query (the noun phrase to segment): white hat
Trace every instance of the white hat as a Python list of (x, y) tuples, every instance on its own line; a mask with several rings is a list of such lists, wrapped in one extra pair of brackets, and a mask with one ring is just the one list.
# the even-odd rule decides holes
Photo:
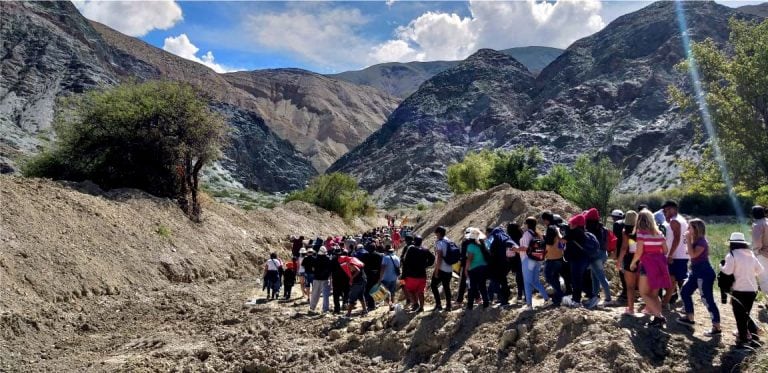
[(747, 243), (746, 239), (744, 234), (740, 232), (734, 232), (730, 234), (729, 242)]
[(327, 249), (323, 246), (322, 245), (318, 251), (318, 255), (326, 255), (327, 253)]
[(465, 231), (465, 239), (470, 239), (474, 240), (478, 239), (483, 240), (486, 238), (485, 234), (477, 228), (472, 227), (468, 227)]
[(302, 254), (306, 254), (307, 252), (306, 248), (302, 247), (301, 249), (300, 247), (299, 253)]
[(313, 248), (310, 248), (306, 250), (306, 253), (310, 254), (314, 254), (315, 252)]

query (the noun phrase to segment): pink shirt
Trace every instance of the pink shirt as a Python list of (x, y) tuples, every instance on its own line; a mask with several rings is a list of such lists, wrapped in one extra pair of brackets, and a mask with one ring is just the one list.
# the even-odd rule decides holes
[(664, 250), (663, 246), (665, 242), (665, 237), (659, 234), (653, 234), (647, 231), (639, 231), (637, 234), (637, 243), (643, 242), (643, 254), (663, 254)]

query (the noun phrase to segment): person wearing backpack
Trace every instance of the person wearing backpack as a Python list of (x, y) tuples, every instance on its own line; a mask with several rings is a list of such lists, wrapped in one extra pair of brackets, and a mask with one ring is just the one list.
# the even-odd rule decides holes
[(599, 302), (599, 295), (600, 287), (602, 287), (604, 294), (604, 304), (608, 304), (612, 303), (612, 297), (610, 285), (605, 274), (605, 266), (608, 256), (607, 250), (609, 234), (600, 221), (600, 214), (596, 208), (591, 208), (585, 214), (586, 230), (597, 238), (599, 243), (599, 249), (596, 257), (590, 259), (590, 268), (592, 279), (592, 292), (597, 299), (589, 301), (595, 303)]
[(486, 237), (479, 229), (470, 227), (465, 230), (465, 239), (469, 240), (467, 248), (467, 254), (465, 270), (467, 277), (470, 281), (468, 299), (466, 309), (470, 312), (472, 309), (479, 292), (483, 303), (483, 309), (488, 308), (490, 304), (487, 290), (488, 270), (488, 262), (490, 255), (485, 247), (484, 241)]
[[(587, 245), (587, 233), (585, 229), (586, 222), (583, 214), (576, 214), (568, 220), (568, 228), (562, 240), (566, 246), (564, 257), (570, 267), (572, 290), (571, 301), (564, 303), (568, 306), (577, 308), (582, 306), (581, 301), (583, 292), (587, 299), (594, 299), (591, 285), (585, 287), (585, 274), (589, 268), (590, 259), (588, 254), (585, 249)], [(596, 304), (587, 303), (587, 308), (591, 308), (595, 306)]]
[(553, 224), (554, 220), (554, 216), (550, 211), (545, 211), (541, 216), (543, 222), (546, 227), (544, 242), (546, 246), (546, 253), (544, 267), (545, 278), (548, 284), (552, 287), (554, 294), (552, 295), (553, 305), (559, 307), (564, 296), (564, 292), (561, 286), (560, 279), (563, 267), (567, 265), (563, 258), (565, 245), (561, 244), (560, 240), (562, 237), (557, 226)]
[(279, 260), (276, 253), (271, 253), (269, 258), (265, 264), (264, 270), (265, 272), (264, 279), (267, 292), (267, 299), (277, 299), (279, 295), (279, 291), (281, 286), (281, 275), (284, 269), (282, 261)]
[(662, 308), (659, 290), (669, 287), (671, 283), (666, 257), (669, 249), (665, 238), (658, 229), (653, 214), (646, 209), (639, 213), (638, 220), (635, 227), (635, 233), (637, 237), (637, 248), (630, 266), (631, 271), (638, 270), (640, 275), (639, 282), (639, 289), (646, 305), (645, 309), (648, 314), (653, 315), (653, 320), (646, 326), (663, 327), (666, 323), (666, 319), (662, 314)]
[(387, 302), (391, 311), (394, 307), (395, 297), (398, 279), (401, 273), (401, 260), (395, 253), (395, 247), (390, 247), (387, 252), (382, 261), (381, 276), (381, 284), (389, 291), (390, 295)]
[(757, 277), (765, 270), (750, 248), (743, 233), (735, 232), (730, 235), (729, 241), (730, 251), (725, 258), (721, 273), (733, 276), (733, 283), (731, 287), (731, 302), (733, 314), (736, 321), (738, 333), (737, 346), (754, 346), (758, 331), (757, 326), (750, 316), (751, 310), (757, 295), (758, 287)]
[(492, 260), (489, 264), (490, 276), (494, 290), (498, 295), (498, 302), (501, 307), (505, 307), (509, 305), (510, 289), (508, 281), (508, 275), (510, 271), (510, 265), (507, 256), (507, 248), (511, 241), (504, 229), (500, 227), (490, 227), (486, 230), (489, 232), (486, 242), (488, 248), (492, 256)]
[(432, 291), (435, 301), (435, 306), (434, 311), (439, 312), (443, 310), (439, 288), (442, 284), (443, 292), (445, 295), (446, 311), (451, 311), (451, 290), (450, 288), (453, 270), (451, 266), (456, 262), (450, 264), (447, 257), (449, 254), (449, 250), (458, 250), (456, 244), (446, 237), (447, 229), (441, 226), (436, 228), (434, 232), (436, 236), (435, 249), (435, 264), (432, 275), (430, 287)]
[(532, 252), (531, 248), (538, 247), (544, 248), (545, 244), (540, 235), (536, 230), (537, 224), (536, 218), (528, 216), (525, 220), (525, 225), (527, 229), (524, 233), (520, 241), (518, 252), (521, 257), (521, 264), (524, 281), (525, 294), (527, 306), (526, 310), (533, 310), (533, 298), (532, 296), (534, 288), (541, 294), (545, 301), (545, 306), (551, 305), (551, 300), (545, 288), (540, 279), (540, 275), (543, 256), (540, 259), (528, 254)]

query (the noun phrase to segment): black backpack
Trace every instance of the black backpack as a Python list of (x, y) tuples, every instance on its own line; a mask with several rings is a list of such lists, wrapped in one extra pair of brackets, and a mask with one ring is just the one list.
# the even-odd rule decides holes
[(455, 264), (460, 261), (461, 253), (460, 249), (455, 242), (445, 239), (444, 240), (447, 244), (446, 252), (445, 255), (442, 259), (446, 264), (451, 265)]
[(543, 261), (545, 257), (546, 251), (546, 246), (544, 241), (533, 231), (528, 231), (532, 234), (532, 238), (526, 251), (528, 258), (537, 261)]

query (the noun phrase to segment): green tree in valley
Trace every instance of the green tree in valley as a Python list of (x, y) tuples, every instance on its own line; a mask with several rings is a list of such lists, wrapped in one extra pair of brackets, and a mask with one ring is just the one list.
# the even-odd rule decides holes
[(594, 207), (598, 209), (603, 217), (608, 215), (608, 206), (613, 192), (618, 185), (621, 179), (621, 172), (608, 158), (602, 157), (595, 161), (586, 155), (582, 155), (576, 161), (572, 169), (573, 179), (573, 184), (563, 190), (562, 196), (572, 201), (582, 208), (590, 208)]
[[(719, 48), (713, 40), (707, 40), (693, 45), (692, 52), (700, 71), (701, 82), (705, 92), (712, 119), (716, 128), (718, 144), (728, 166), (729, 174), (738, 188), (744, 190), (754, 190), (768, 182), (768, 20), (759, 24), (731, 19), (730, 47), (727, 51)], [(670, 87), (670, 99), (686, 110), (694, 112), (698, 109), (692, 97), (688, 95), (682, 87)], [(704, 175), (711, 174), (712, 168), (719, 171), (719, 165), (713, 163), (712, 154), (705, 154), (703, 161)], [(697, 184), (696, 189), (718, 189), (720, 185), (702, 186)], [(682, 70), (686, 70), (690, 67), (687, 60), (679, 65)], [(709, 177), (713, 183), (718, 184), (722, 181), (716, 177)], [(690, 172), (697, 172), (696, 165), (689, 165)]]
[(94, 91), (60, 100), (54, 124), (57, 137), (52, 147), (26, 163), (22, 171), (28, 176), (72, 180), (90, 180), (105, 188), (131, 187), (141, 189), (158, 196), (175, 198), (191, 219), (199, 222), (201, 210), (198, 198), (199, 174), (203, 166), (218, 157), (226, 133), (224, 120), (210, 110), (206, 101), (188, 84), (161, 81), (153, 81), (139, 84), (129, 83), (108, 89)]
[(474, 151), (469, 152), (462, 161), (449, 166), (447, 170), (447, 180), (449, 187), (454, 194), (462, 194), (478, 190), (484, 190), (492, 186), (490, 180), (490, 176), (493, 168), (498, 158), (496, 152), (486, 149), (478, 152)]
[(343, 218), (348, 220), (356, 216), (365, 215), (372, 213), (375, 207), (371, 201), (368, 194), (358, 186), (357, 181), (351, 176), (347, 174), (337, 172), (332, 174), (321, 175), (312, 180), (307, 187), (303, 190), (295, 192), (288, 196), (286, 202), (297, 200), (306, 202), (337, 213)]
[(573, 173), (570, 169), (563, 165), (554, 165), (546, 175), (542, 176), (536, 180), (535, 188), (536, 190), (551, 191), (564, 196), (566, 193), (574, 188), (575, 180)]
[(511, 150), (493, 150), (485, 149), (478, 151), (470, 151), (461, 162), (450, 165), (447, 170), (448, 185), (453, 193), (462, 194), (478, 190), (483, 190), (506, 183), (517, 189), (529, 190), (534, 188), (539, 172), (539, 168), (543, 162), (543, 157), (540, 151), (535, 147), (527, 150), (523, 148), (515, 148)]

